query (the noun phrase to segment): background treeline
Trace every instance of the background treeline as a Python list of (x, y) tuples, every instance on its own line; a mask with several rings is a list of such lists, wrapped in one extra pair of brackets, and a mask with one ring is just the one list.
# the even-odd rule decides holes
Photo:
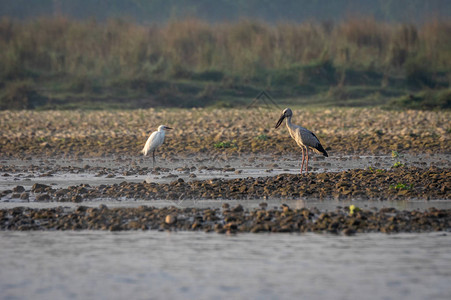
[(103, 22), (56, 17), (18, 21), (7, 17), (0, 20), (0, 105), (1, 109), (16, 108), (126, 107), (232, 105), (243, 104), (263, 89), (268, 90), (280, 101), (297, 104), (374, 105), (385, 104), (418, 108), (450, 108), (451, 54), (451, 21), (432, 21), (419, 25), (380, 22), (370, 18), (359, 18), (338, 22), (268, 23), (260, 21), (243, 20), (213, 24), (194, 18), (145, 25), (119, 19), (109, 19)]

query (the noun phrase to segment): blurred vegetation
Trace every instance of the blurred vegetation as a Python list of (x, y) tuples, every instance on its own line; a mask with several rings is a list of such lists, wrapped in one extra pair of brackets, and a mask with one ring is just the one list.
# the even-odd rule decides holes
[(443, 90), (428, 90), (422, 91), (414, 95), (410, 94), (408, 95), (404, 95), (398, 98), (391, 99), (386, 106), (390, 108), (403, 108), (423, 110), (442, 109), (449, 109), (451, 106), (451, 89), (445, 89)]
[(0, 25), (0, 109), (96, 108), (179, 107), (208, 106), (230, 106), (246, 104), (263, 89), (267, 90), (280, 101), (293, 104), (342, 105), (365, 106), (384, 105), (388, 107), (423, 109), (450, 108), (451, 54), (451, 22), (436, 21), (417, 26), (409, 24), (388, 24), (369, 18), (348, 20), (337, 24), (308, 22), (272, 24), (249, 20), (212, 24), (195, 19), (173, 21), (160, 25), (142, 25), (118, 19), (111, 19), (104, 22), (71, 20), (66, 18), (46, 18), (24, 21), (2, 18)]
[(420, 23), (431, 18), (445, 18), (450, 16), (451, 10), (451, 2), (447, 0), (379, 0), (375, 1), (367, 0), (286, 0), (280, 1), (260, 0), (126, 0), (34, 0), (0, 0), (0, 16), (7, 16), (24, 19), (40, 16), (68, 16), (72, 18), (81, 19), (95, 18), (102, 21), (113, 17), (130, 18), (138, 22), (165, 22), (171, 19), (182, 19), (188, 17), (193, 17), (212, 22), (226, 22), (249, 18), (275, 22), (286, 21), (301, 22), (314, 19), (338, 21), (353, 15), (368, 15), (373, 16), (378, 20), (390, 22), (411, 22)]

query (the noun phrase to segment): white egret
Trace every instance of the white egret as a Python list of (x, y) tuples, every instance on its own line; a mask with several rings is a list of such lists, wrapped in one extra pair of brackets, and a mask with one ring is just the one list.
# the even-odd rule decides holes
[(156, 149), (162, 145), (164, 141), (165, 135), (165, 130), (169, 130), (173, 128), (164, 125), (159, 125), (158, 130), (152, 133), (147, 140), (145, 145), (141, 152), (146, 156), (148, 153), (152, 152), (153, 160), (153, 166), (155, 166), (155, 153)]
[(302, 174), (305, 159), (304, 148), (307, 154), (306, 165), (306, 171), (308, 174), (308, 166), (309, 154), (308, 150), (311, 149), (318, 154), (322, 154), (327, 157), (329, 156), (314, 133), (305, 128), (291, 123), (292, 113), (291, 108), (286, 108), (283, 112), (276, 125), (275, 128), (278, 128), (286, 117), (286, 125), (291, 136), (302, 150), (302, 161), (300, 173)]

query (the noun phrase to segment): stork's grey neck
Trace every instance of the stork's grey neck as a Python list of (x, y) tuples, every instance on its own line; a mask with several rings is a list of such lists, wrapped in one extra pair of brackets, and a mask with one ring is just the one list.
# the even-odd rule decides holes
[(291, 122), (291, 116), (287, 116), (289, 117), (286, 117), (286, 125), (288, 129), (292, 129), (293, 125)]

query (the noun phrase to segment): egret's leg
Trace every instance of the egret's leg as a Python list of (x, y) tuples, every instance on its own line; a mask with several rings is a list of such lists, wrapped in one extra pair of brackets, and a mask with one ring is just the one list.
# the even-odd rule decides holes
[(306, 172), (308, 175), (308, 167), (309, 155), (309, 151), (307, 146), (306, 149), (307, 156), (306, 163)]
[(302, 160), (300, 172), (302, 174), (304, 163), (305, 158), (304, 151), (304, 147), (301, 147), (302, 153)]
[(155, 156), (155, 149), (153, 152), (153, 167), (155, 167), (155, 161), (156, 163)]

